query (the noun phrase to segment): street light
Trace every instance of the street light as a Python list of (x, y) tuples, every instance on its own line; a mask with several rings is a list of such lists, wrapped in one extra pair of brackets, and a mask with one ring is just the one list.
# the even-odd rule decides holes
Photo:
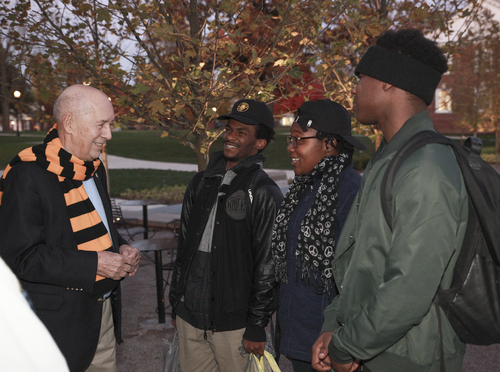
[[(16, 129), (17, 135), (19, 138), (20, 134), (20, 116), (19, 109), (16, 109), (17, 115), (17, 122)], [(21, 92), (17, 90), (13, 92), (14, 97), (17, 99), (19, 99), (21, 96)]]

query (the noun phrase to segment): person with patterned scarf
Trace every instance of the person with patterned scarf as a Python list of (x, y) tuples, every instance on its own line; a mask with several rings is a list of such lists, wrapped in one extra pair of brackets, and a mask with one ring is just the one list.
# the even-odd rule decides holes
[(320, 332), (323, 321), (322, 312), (337, 293), (332, 273), (331, 262), (335, 253), (335, 243), (360, 185), (361, 177), (353, 168), (352, 161), (354, 147), (362, 150), (366, 147), (351, 135), (351, 117), (343, 106), (330, 100), (306, 102), (298, 109), (296, 120), (291, 127), (287, 148), (294, 168), (295, 177), (277, 215), (272, 238), (272, 248), (277, 280), (280, 282), (280, 307), (278, 311), (278, 321), (281, 331), (280, 352), (291, 360), (295, 372), (312, 371), (311, 362), (311, 348)]
[(23, 150), (9, 163), (0, 181), (0, 254), (16, 275), (32, 301), (35, 312), (45, 325), (65, 357), (71, 371), (116, 371), (116, 340), (120, 341), (120, 310), (119, 283), (124, 277), (135, 275), (140, 261), (140, 251), (128, 245), (113, 226), (110, 200), (107, 193), (105, 168), (99, 158), (103, 146), (110, 138), (115, 117), (112, 104), (106, 94), (94, 88), (82, 85), (73, 85), (63, 91), (54, 104), (54, 116), (56, 123), (47, 135), (43, 143)]

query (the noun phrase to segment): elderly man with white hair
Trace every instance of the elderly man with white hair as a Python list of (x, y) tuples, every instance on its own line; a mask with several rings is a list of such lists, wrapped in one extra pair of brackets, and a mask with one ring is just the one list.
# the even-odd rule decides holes
[(116, 339), (120, 341), (119, 313), (120, 309), (119, 283), (124, 277), (134, 275), (140, 262), (140, 251), (128, 245), (113, 226), (110, 202), (107, 192), (104, 167), (99, 158), (103, 146), (112, 137), (111, 132), (115, 118), (113, 107), (107, 95), (97, 89), (82, 85), (73, 85), (62, 92), (54, 104), (54, 116), (56, 123), (46, 136), (43, 144), (25, 149), (14, 158), (6, 169), (0, 183), (0, 254), (16, 275), (31, 299), (36, 313), (48, 329), (67, 361), (71, 371), (116, 371)]

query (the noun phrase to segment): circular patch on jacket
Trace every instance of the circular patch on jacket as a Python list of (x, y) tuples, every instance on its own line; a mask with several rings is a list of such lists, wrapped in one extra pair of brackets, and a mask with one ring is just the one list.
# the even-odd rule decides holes
[(236, 220), (243, 220), (246, 216), (246, 211), (245, 194), (243, 190), (238, 190), (227, 199), (225, 205), (226, 213), (232, 218)]

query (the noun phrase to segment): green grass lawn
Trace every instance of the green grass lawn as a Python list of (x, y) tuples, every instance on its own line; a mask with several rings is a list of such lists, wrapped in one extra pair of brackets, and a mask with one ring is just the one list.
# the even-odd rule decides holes
[[(181, 201), (183, 192), (195, 172), (185, 172), (154, 170), (133, 170), (119, 169), (110, 171), (111, 194), (116, 197), (139, 198), (160, 198), (168, 202)], [(196, 164), (196, 158), (194, 152), (189, 148), (183, 145), (176, 139), (169, 137), (161, 138), (161, 132), (156, 130), (124, 130), (113, 132), (113, 139), (108, 142), (107, 149), (109, 154), (136, 159)], [(0, 135), (0, 169), (4, 169), (10, 160), (23, 149), (43, 142), (44, 134), (40, 132), (23, 132), (20, 137)], [(266, 168), (273, 169), (292, 169), (286, 147), (286, 136), (290, 131), (286, 128), (278, 128), (275, 138), (275, 142), (270, 144), (263, 153), (267, 159), (265, 163)], [(356, 150), (354, 158), (354, 165), (356, 169), (363, 170), (374, 151), (374, 144), (366, 137), (358, 137), (368, 148), (362, 153)], [(494, 141), (493, 135), (480, 136), (484, 144), (483, 152), (490, 162), (495, 162)], [(211, 153), (222, 149), (222, 140), (220, 137), (210, 149)]]
[[(136, 159), (196, 164), (196, 159), (194, 151), (180, 143), (177, 139), (169, 137), (161, 138), (161, 132), (156, 130), (124, 130), (113, 132), (113, 139), (107, 143), (107, 150), (109, 154)], [(42, 142), (45, 135), (39, 132), (23, 132), (20, 137), (12, 136), (0, 136), (0, 169), (4, 169), (13, 156), (23, 149)], [(274, 143), (269, 144), (263, 153), (267, 159), (265, 164), (266, 168), (275, 169), (292, 169), (286, 147), (286, 135), (290, 132), (286, 128), (279, 128), (277, 132)], [(374, 150), (374, 144), (364, 136), (361, 140), (368, 148), (363, 155), (356, 151), (355, 157), (362, 157), (367, 154), (371, 155)], [(222, 150), (222, 141), (220, 137), (211, 147), (210, 152)]]
[(110, 191), (111, 196), (132, 199), (151, 199), (160, 200), (168, 204), (181, 202), (186, 188), (189, 182), (196, 172), (186, 172), (166, 170), (140, 169), (109, 169)]
[[(181, 200), (185, 189), (195, 172), (183, 172), (156, 170), (145, 170), (111, 169), (109, 178), (111, 195), (116, 197), (161, 199), (167, 202), (177, 202)], [(113, 132), (113, 139), (107, 143), (108, 154), (143, 160), (148, 160), (196, 164), (196, 158), (194, 152), (188, 147), (181, 144), (177, 139), (169, 137), (161, 137), (161, 132), (156, 130), (123, 130)], [(38, 132), (23, 132), (20, 137), (12, 136), (0, 136), (0, 169), (4, 169), (10, 160), (23, 149), (43, 142), (44, 133)], [(268, 169), (292, 169), (286, 147), (286, 136), (290, 131), (285, 128), (279, 128), (275, 137), (275, 142), (270, 144), (263, 152), (267, 159), (265, 165)], [(371, 156), (368, 151), (364, 154), (356, 153), (356, 164), (361, 170)], [(220, 137), (212, 146), (210, 152), (222, 150), (222, 141)], [(368, 138), (360, 139), (374, 152), (373, 145)]]
[(24, 149), (31, 146), (42, 143), (45, 136), (43, 133), (37, 132), (25, 132), (18, 137), (13, 134), (14, 136), (0, 135), (0, 169), (4, 169), (8, 163), (12, 160), (15, 155)]
[[(161, 139), (161, 131), (141, 131), (125, 130), (113, 132), (113, 141), (108, 142), (108, 153), (114, 155), (129, 157), (133, 157), (137, 159), (187, 163), (196, 164), (196, 158), (194, 152), (189, 148), (182, 145), (177, 139), (166, 137)], [(266, 158), (265, 167), (271, 169), (285, 169), (289, 170), (293, 169), (286, 149), (286, 135), (290, 133), (288, 128), (278, 128), (275, 138), (275, 142), (269, 144), (263, 153)], [(367, 147), (365, 154), (355, 153), (356, 158), (365, 158), (367, 153), (370, 156), (374, 151), (374, 145), (368, 138), (364, 137), (361, 140)], [(222, 149), (222, 139), (221, 137), (210, 147), (210, 152), (214, 152)]]
[(107, 149), (108, 153), (113, 155), (144, 160), (162, 161), (163, 162), (196, 163), (195, 152), (188, 147), (181, 144), (179, 140), (171, 137), (161, 137), (161, 131), (155, 130), (122, 130), (120, 131), (114, 131), (112, 140), (107, 142)]

